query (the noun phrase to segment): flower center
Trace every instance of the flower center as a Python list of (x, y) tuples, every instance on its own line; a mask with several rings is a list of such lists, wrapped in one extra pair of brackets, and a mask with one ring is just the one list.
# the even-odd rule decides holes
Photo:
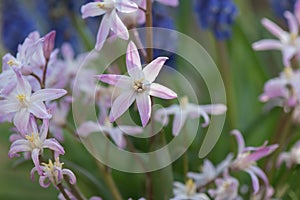
[(251, 166), (251, 165), (255, 165), (257, 163), (253, 162), (249, 162), (248, 159), (248, 157), (250, 153), (251, 152), (246, 152), (241, 154), (240, 154), (232, 164), (232, 167), (235, 169), (240, 170), (245, 169)]
[(104, 2), (106, 3), (102, 2), (99, 2), (97, 5), (100, 9), (108, 11), (112, 10), (114, 7), (114, 3), (112, 2)]
[(60, 163), (59, 158), (58, 156), (56, 159), (55, 157), (55, 162), (53, 163), (49, 158), (49, 162), (48, 164), (44, 163), (41, 164), (45, 167), (43, 170), (48, 177), (54, 185), (56, 185), (60, 182), (59, 177), (59, 173), (60, 175), (59, 171), (61, 170), (64, 163)]
[(18, 94), (17, 96), (17, 100), (18, 99), (20, 104), (22, 108), (24, 108), (28, 107), (28, 102), (25, 94)]
[(145, 86), (143, 82), (143, 79), (139, 80), (134, 81), (134, 83), (133, 87), (136, 92), (141, 93), (145, 91)]
[(26, 135), (25, 138), (31, 143), (31, 147), (34, 149), (35, 148), (39, 148), (41, 146), (41, 142), (39, 137), (38, 134), (33, 133), (30, 135)]
[(191, 196), (195, 194), (196, 192), (196, 186), (193, 180), (191, 179), (189, 179), (186, 183), (185, 188), (186, 194), (189, 196)]
[(18, 66), (18, 63), (11, 59), (11, 61), (10, 59), (7, 63), (10, 67), (14, 66)]
[(189, 103), (188, 98), (189, 97), (186, 96), (182, 97), (180, 101), (180, 106), (183, 108), (181, 109), (186, 109), (186, 108), (188, 104)]

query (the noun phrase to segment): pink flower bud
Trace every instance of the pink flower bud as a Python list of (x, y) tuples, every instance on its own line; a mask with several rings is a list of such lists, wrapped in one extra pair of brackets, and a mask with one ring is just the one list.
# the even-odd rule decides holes
[(52, 31), (50, 32), (46, 35), (44, 37), (44, 42), (43, 49), (44, 55), (47, 60), (50, 58), (51, 53), (54, 48), (54, 45), (55, 41), (56, 31)]

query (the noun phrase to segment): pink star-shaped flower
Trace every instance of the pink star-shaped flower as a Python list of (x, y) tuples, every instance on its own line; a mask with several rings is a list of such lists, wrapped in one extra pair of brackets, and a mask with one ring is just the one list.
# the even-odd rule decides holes
[(165, 57), (159, 57), (154, 60), (142, 69), (142, 65), (140, 61), (140, 57), (137, 49), (134, 43), (130, 42), (127, 49), (126, 59), (127, 69), (129, 76), (122, 75), (106, 74), (98, 75), (97, 78), (101, 81), (115, 86), (121, 90), (120, 94), (113, 102), (109, 118), (111, 122), (115, 121), (118, 118), (129, 108), (132, 103), (136, 100), (143, 127), (145, 127), (149, 120), (151, 115), (151, 101), (150, 96), (153, 96), (165, 99), (172, 99), (177, 97), (177, 94), (168, 88), (157, 83), (153, 83), (159, 73), (165, 62), (169, 58)]

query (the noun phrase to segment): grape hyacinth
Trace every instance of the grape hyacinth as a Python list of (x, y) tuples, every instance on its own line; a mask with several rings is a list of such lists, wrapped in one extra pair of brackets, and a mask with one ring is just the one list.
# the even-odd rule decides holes
[(195, 3), (195, 10), (199, 19), (200, 24), (203, 29), (210, 29), (214, 34), (217, 40), (225, 40), (230, 38), (232, 33), (231, 32), (231, 27), (233, 24), (238, 13), (238, 10), (236, 6), (232, 0), (196, 0)]

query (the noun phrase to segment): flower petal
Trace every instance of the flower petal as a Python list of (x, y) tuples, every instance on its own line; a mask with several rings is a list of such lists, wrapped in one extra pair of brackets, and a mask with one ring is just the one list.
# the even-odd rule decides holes
[(284, 15), (288, 22), (290, 33), (296, 35), (296, 36), (298, 35), (298, 31), (299, 27), (296, 17), (289, 11), (285, 11), (284, 14)]
[(41, 89), (32, 94), (31, 98), (31, 102), (40, 102), (54, 100), (59, 98), (67, 94), (67, 91), (63, 89)]
[[(91, 2), (86, 4), (81, 7), (82, 18), (84, 19), (88, 17), (92, 17), (101, 15), (105, 13), (106, 12), (105, 10), (100, 8), (99, 6), (99, 2)], [(106, 4), (102, 2), (101, 2), (101, 4)]]
[(40, 176), (39, 181), (40, 186), (44, 188), (45, 188), (49, 187), (51, 182), (49, 181), (47, 176)]
[(7, 100), (1, 100), (0, 103), (0, 112), (1, 116), (2, 114), (4, 115), (10, 113), (17, 112), (19, 109), (19, 103), (16, 101), (14, 102), (10, 100), (11, 101)]
[(126, 126), (122, 125), (118, 127), (122, 132), (128, 135), (133, 135), (138, 134), (143, 132), (143, 128), (138, 126)]
[(13, 119), (13, 122), (16, 127), (17, 128), (19, 132), (24, 133), (27, 131), (27, 127), (29, 122), (29, 118), (30, 114), (26, 108), (21, 109), (19, 112), (18, 111), (15, 115)]
[(174, 117), (172, 128), (172, 132), (173, 136), (177, 136), (180, 132), (185, 123), (185, 122), (187, 118), (187, 113), (181, 110), (181, 111), (175, 114)]
[(126, 141), (121, 130), (117, 128), (113, 128), (115, 129), (112, 129), (109, 133), (110, 136), (117, 145), (119, 147), (123, 149), (126, 147)]
[(63, 169), (62, 171), (63, 175), (67, 175), (69, 178), (69, 182), (74, 185), (76, 182), (76, 177), (72, 171), (68, 169)]
[(152, 96), (158, 97), (164, 99), (172, 99), (177, 98), (177, 94), (175, 92), (168, 88), (164, 86), (157, 83), (152, 83), (150, 87), (150, 93), (148, 93)]
[(253, 172), (249, 169), (244, 170), (251, 176), (253, 191), (254, 189), (254, 194), (258, 194), (257, 193), (259, 190), (259, 186), (260, 188), (259, 183), (259, 181), (257, 177), (254, 172)]
[(259, 41), (258, 41), (252, 44), (252, 48), (255, 50), (279, 50), (283, 48), (283, 46), (281, 42), (277, 40), (271, 39), (264, 39)]
[(268, 19), (264, 18), (263, 20), (262, 18), (262, 23), (265, 28), (271, 33), (275, 36), (280, 39), (282, 39), (287, 33), (283, 30), (276, 24)]
[(262, 146), (262, 147), (258, 149), (254, 152), (247, 156), (247, 162), (252, 163), (250, 162), (254, 162), (264, 157), (269, 155), (270, 154), (278, 148), (278, 145), (276, 144), (268, 146)]
[(142, 125), (144, 128), (147, 124), (150, 118), (151, 114), (151, 100), (149, 95), (145, 92), (140, 94), (139, 93), (136, 97), (136, 100), (138, 109), (142, 123)]
[(152, 83), (155, 80), (164, 64), (168, 58), (169, 57), (158, 57), (146, 66), (143, 70), (145, 77), (148, 81)]
[(112, 10), (110, 14), (110, 27), (115, 34), (120, 38), (126, 40), (130, 39), (129, 38), (129, 34), (127, 28), (121, 20), (117, 14), (115, 10)]
[(220, 115), (226, 112), (227, 108), (224, 104), (212, 104), (210, 105), (202, 105), (200, 106), (206, 113), (214, 115)]
[(244, 153), (243, 152), (245, 148), (245, 143), (242, 135), (240, 131), (236, 130), (232, 130), (231, 133), (231, 134), (235, 136), (237, 141), (238, 147), (238, 154)]
[(64, 148), (55, 140), (57, 139), (51, 138), (49, 139), (47, 139), (43, 142), (42, 147), (43, 148), (48, 148), (54, 151), (55, 151), (56, 154), (60, 154), (63, 155), (65, 153)]
[(110, 74), (102, 74), (95, 76), (95, 77), (102, 82), (112, 85), (114, 85), (121, 88), (127, 89), (131, 87), (132, 87), (132, 79), (130, 77), (122, 75)]
[(129, 90), (131, 91), (126, 91), (120, 94), (114, 101), (112, 105), (112, 106), (109, 118), (111, 123), (112, 122), (114, 121), (118, 118), (128, 109), (135, 99), (136, 97), (135, 91), (133, 90)]
[(39, 157), (40, 149), (36, 148), (37, 149), (33, 149), (31, 153), (31, 157), (34, 164), (36, 168), (39, 175), (42, 175), (43, 171), (42, 173), (42, 169), (40, 165), (39, 164)]
[(18, 94), (23, 94), (27, 96), (30, 96), (31, 95), (31, 91), (32, 89), (28, 81), (22, 76), (20, 72), (15, 70), (15, 72), (17, 76), (17, 85), (16, 90)]
[(50, 119), (52, 117), (51, 114), (48, 113), (46, 108), (44, 104), (45, 103), (39, 102), (35, 102), (37, 103), (32, 103), (29, 108), (30, 109), (28, 109), (30, 113), (31, 113), (35, 116), (40, 119)]
[(17, 156), (18, 156), (19, 151), (20, 152), (26, 152), (31, 151), (30, 143), (27, 140), (23, 139), (19, 139), (12, 143), (12, 144), (8, 153), (8, 156), (11, 158)]
[(126, 55), (126, 62), (127, 70), (130, 76), (134, 76), (132, 75), (132, 71), (136, 69), (137, 67), (140, 70), (142, 70), (142, 67), (138, 50), (136, 47), (136, 45), (131, 41), (130, 41), (127, 48)]
[(109, 14), (105, 14), (102, 19), (97, 35), (97, 40), (95, 45), (95, 49), (99, 51), (101, 50), (105, 42), (108, 35), (109, 35), (110, 25)]
[(134, 12), (138, 10), (138, 8), (137, 4), (132, 1), (126, 0), (116, 0), (114, 6), (115, 4), (115, 8), (120, 12), (125, 13), (129, 13)]
[(156, 1), (169, 6), (177, 7), (179, 5), (179, 1), (177, 0), (156, 0)]

